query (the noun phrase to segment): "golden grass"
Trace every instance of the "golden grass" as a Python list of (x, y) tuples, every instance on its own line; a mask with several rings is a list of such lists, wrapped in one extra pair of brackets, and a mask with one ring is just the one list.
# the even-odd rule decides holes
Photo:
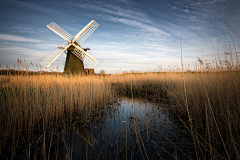
[(110, 87), (107, 87), (108, 84), (101, 78), (98, 79), (94, 77), (61, 76), (41, 75), (42, 76), (37, 75), (37, 76), (0, 76), (1, 92), (1, 111), (2, 115), (1, 119), (2, 123), (8, 123), (12, 124), (14, 120), (20, 121), (24, 118), (29, 119), (25, 122), (27, 126), (31, 126), (37, 124), (41, 118), (42, 114), (38, 114), (44, 112), (45, 117), (47, 121), (57, 120), (59, 117), (63, 116), (64, 112), (68, 112), (70, 116), (74, 109), (79, 110), (84, 109), (85, 111), (102, 103), (111, 96), (111, 92)]
[(179, 119), (183, 123), (182, 127), (188, 130), (192, 135), (195, 146), (196, 155), (199, 159), (218, 158), (240, 158), (240, 134), (240, 70), (231, 68), (225, 69), (218, 69), (217, 71), (199, 72), (178, 72), (152, 73), (124, 74), (105, 76), (48, 75), (16, 75), (8, 76), (0, 75), (0, 99), (1, 107), (0, 112), (1, 146), (0, 150), (4, 146), (6, 141), (12, 140), (12, 154), (14, 154), (14, 148), (17, 144), (18, 130), (29, 129), (36, 127), (50, 127), (67, 115), (70, 120), (73, 113), (78, 112), (83, 118), (89, 116), (93, 110), (99, 109), (105, 105), (107, 100), (117, 94), (131, 94), (131, 89), (134, 96), (138, 96), (150, 98), (160, 103), (167, 103), (172, 107), (172, 111)]
[[(231, 157), (239, 157), (240, 141), (240, 137), (239, 133), (240, 129), (240, 71), (225, 71), (223, 72), (211, 72), (179, 73), (151, 74), (136, 74), (116, 77), (114, 82), (118, 92), (125, 93), (129, 93), (132, 84), (133, 91), (135, 96), (139, 95), (154, 99), (162, 103), (168, 103), (171, 105), (173, 112), (177, 115), (192, 134), (197, 146), (197, 157), (205, 157), (205, 152), (217, 152), (214, 150), (221, 151), (219, 154), (226, 158)], [(213, 157), (217, 155), (210, 155)]]
[(83, 118), (88, 117), (92, 110), (98, 109), (102, 106), (105, 106), (106, 101), (112, 96), (111, 88), (104, 81), (102, 78), (90, 77), (67, 76), (45, 75), (23, 76), (24, 75), (16, 76), (2, 76), (0, 78), (0, 117), (0, 138), (1, 144), (0, 153), (5, 147), (5, 151), (8, 144), (12, 144), (11, 149), (11, 153), (13, 156), (19, 139), (21, 140), (22, 131), (27, 130), (27, 139), (24, 139), (25, 145), (29, 146), (28, 144), (35, 135), (36, 130), (43, 130), (45, 136), (45, 131), (48, 130), (62, 120), (67, 118), (71, 122), (73, 113), (79, 115)]

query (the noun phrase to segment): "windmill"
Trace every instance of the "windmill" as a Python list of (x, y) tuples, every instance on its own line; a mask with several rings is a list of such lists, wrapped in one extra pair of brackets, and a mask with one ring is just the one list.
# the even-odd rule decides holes
[(82, 43), (86, 40), (99, 25), (95, 20), (93, 20), (89, 23), (74, 37), (67, 32), (62, 28), (54, 22), (51, 22), (47, 27), (61, 37), (69, 43), (65, 46), (64, 44), (59, 47), (51, 54), (44, 60), (40, 63), (43, 66), (47, 69), (63, 52), (67, 51), (67, 55), (65, 63), (64, 72), (81, 73), (87, 74), (84, 70), (84, 65), (85, 65), (92, 68), (99, 62), (86, 52), (86, 51), (91, 49), (87, 48), (81, 48)]

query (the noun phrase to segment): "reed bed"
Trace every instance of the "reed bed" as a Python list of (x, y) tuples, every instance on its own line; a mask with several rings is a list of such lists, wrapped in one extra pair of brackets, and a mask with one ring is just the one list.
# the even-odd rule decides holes
[[(54, 126), (60, 120), (67, 117), (70, 121), (75, 112), (81, 113), (82, 118), (90, 116), (92, 111), (101, 109), (109, 99), (121, 94), (144, 97), (171, 106), (171, 111), (180, 122), (179, 127), (190, 133), (197, 159), (239, 159), (240, 141), (240, 77), (239, 64), (228, 67), (218, 67), (214, 70), (209, 66), (206, 71), (201, 70), (193, 72), (178, 72), (174, 71), (168, 72), (146, 73), (133, 73), (103, 76), (88, 76), (66, 75), (9, 75), (11, 76), (0, 75), (0, 100), (1, 104), (0, 113), (0, 135), (1, 147), (0, 152), (6, 151), (6, 146), (9, 142), (11, 146), (10, 152), (13, 159), (20, 134), (19, 130), (28, 130), (27, 139), (24, 140), (26, 149), (31, 147), (30, 140), (33, 135), (32, 129), (38, 127), (44, 131)], [(46, 158), (46, 152), (42, 155)]]
[(120, 76), (115, 79), (114, 85), (117, 89), (118, 93), (125, 94), (129, 94), (132, 87), (133, 94), (136, 96), (140, 95), (162, 103), (167, 103), (171, 105), (171, 109), (178, 118), (182, 122), (183, 128), (187, 128), (189, 132), (191, 132), (193, 140), (195, 144), (197, 157), (200, 159), (217, 158), (232, 158), (234, 157), (238, 159), (240, 147), (240, 137), (239, 133), (240, 129), (240, 90), (239, 92), (240, 84), (240, 71), (225, 71), (223, 72), (207, 72), (185, 73), (178, 73), (174, 72), (170, 73), (162, 73), (138, 74), (134, 74), (127, 76)]
[[(0, 95), (0, 111), (1, 115), (0, 124), (1, 144), (0, 153), (9, 151), (13, 155), (19, 143), (18, 144), (19, 139), (24, 142), (26, 149), (28, 148), (33, 138), (36, 131), (44, 132), (52, 128), (63, 119), (68, 119), (70, 123), (73, 117), (72, 114), (79, 114), (83, 119), (89, 116), (92, 111), (98, 110), (105, 105), (108, 99), (112, 97), (111, 88), (109, 84), (104, 82), (103, 78), (77, 76), (59, 75), (42, 75), (26, 76), (22, 75), (18, 76), (6, 76), (2, 75), (0, 78), (0, 84), (1, 88)], [(22, 136), (24, 130), (27, 131), (26, 135)], [(31, 159), (29, 155), (28, 159)]]

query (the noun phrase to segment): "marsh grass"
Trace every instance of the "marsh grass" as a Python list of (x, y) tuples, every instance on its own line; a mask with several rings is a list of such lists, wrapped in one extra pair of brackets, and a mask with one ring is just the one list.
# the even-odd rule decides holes
[[(239, 157), (240, 143), (239, 130), (240, 132), (240, 94), (239, 90), (240, 86), (240, 71), (225, 71), (223, 72), (208, 72), (204, 73), (200, 72), (192, 73), (185, 73), (181, 74), (177, 73), (157, 74), (140, 74), (124, 77), (118, 77), (114, 84), (118, 92), (125, 94), (130, 92), (131, 78), (133, 82), (133, 91), (135, 96), (141, 95), (161, 103), (168, 103), (171, 107), (175, 115), (177, 115), (191, 133), (197, 145), (197, 156), (201, 159), (203, 158), (208, 159), (206, 152), (208, 153), (214, 158), (219, 158), (219, 154), (226, 158), (231, 157)], [(192, 130), (190, 126), (190, 121), (192, 124)], [(185, 88), (184, 85), (184, 80), (185, 82)]]
[[(132, 97), (145, 97), (157, 102), (171, 106), (171, 112), (179, 122), (178, 126), (190, 134), (195, 150), (196, 157), (199, 159), (239, 159), (240, 141), (240, 70), (238, 58), (236, 53), (235, 60), (227, 55), (224, 61), (222, 61), (216, 57), (214, 64), (207, 63), (204, 59), (198, 59), (199, 63), (191, 68), (195, 68), (195, 72), (187, 72), (189, 65), (185, 69), (186, 72), (181, 72), (177, 69), (173, 69), (168, 72), (164, 72), (134, 73), (119, 74), (106, 76), (87, 76), (54, 74), (50, 75), (42, 74), (33, 75), (26, 71), (24, 74), (8, 75), (0, 75), (0, 130), (0, 157), (3, 157), (3, 153), (9, 153), (11, 159), (19, 158), (18, 155), (19, 148), (24, 148), (24, 159), (36, 158), (34, 150), (42, 150), (42, 159), (49, 157), (50, 150), (46, 150), (46, 145), (51, 147), (52, 141), (46, 143), (46, 133), (54, 132), (53, 128), (64, 119), (69, 121), (64, 123), (71, 123), (76, 113), (80, 115), (81, 119), (86, 119), (95, 111), (100, 110), (105, 106), (108, 100), (120, 95), (129, 95)], [(36, 132), (41, 132), (38, 137), (35, 137)], [(42, 141), (41, 146), (37, 145), (40, 140)], [(71, 157), (70, 150), (67, 157)], [(63, 131), (57, 134), (64, 135)], [(228, 55), (234, 57), (233, 53)]]
[[(101, 106), (105, 106), (106, 101), (112, 96), (111, 88), (107, 86), (103, 79), (97, 79), (96, 77), (66, 76), (42, 75), (28, 76), (21, 75), (17, 76), (1, 76), (0, 80), (1, 88), (0, 96), (1, 110), (0, 108), (1, 116), (0, 122), (1, 134), (1, 153), (7, 151), (10, 144), (10, 151), (14, 158), (16, 147), (20, 147), (18, 141), (20, 140), (24, 142), (26, 148), (29, 147), (30, 140), (33, 139), (34, 133), (35, 132), (43, 129), (43, 141), (44, 139), (45, 131), (49, 131), (49, 129), (54, 127), (59, 121), (66, 118), (71, 122), (73, 113), (78, 113), (84, 120), (84, 117), (88, 117), (93, 110), (99, 110)], [(26, 131), (26, 135), (22, 135), (22, 131)], [(46, 157), (46, 153), (44, 153), (42, 157)], [(44, 145), (42, 150), (45, 150)]]

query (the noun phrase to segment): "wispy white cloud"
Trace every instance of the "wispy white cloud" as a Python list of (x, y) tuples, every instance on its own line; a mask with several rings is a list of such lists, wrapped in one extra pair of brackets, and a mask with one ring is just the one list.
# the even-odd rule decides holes
[(36, 35), (37, 34), (41, 34), (46, 32), (47, 30), (47, 29), (40, 26), (36, 28), (36, 27), (24, 25), (25, 26), (19, 25), (15, 26), (13, 26), (11, 30), (11, 31), (15, 33), (32, 34)]
[(0, 34), (0, 41), (12, 41), (21, 42), (36, 43), (40, 43), (41, 41), (37, 39), (29, 38), (21, 36), (6, 34)]
[(31, 30), (35, 29), (33, 27), (29, 27), (17, 26), (13, 26), (12, 29), (12, 31), (23, 33), (28, 33), (33, 31)]
[(28, 46), (22, 46), (6, 45), (6, 46), (1, 44), (0, 47), (1, 51), (5, 51), (0, 53), (4, 53), (15, 57), (15, 58), (17, 57), (21, 58), (19, 57), (24, 57), (24, 59), (27, 58), (44, 58), (46, 53), (48, 52), (46, 51), (41, 51), (37, 49), (28, 48)]
[(178, 7), (174, 6), (172, 6), (172, 10), (178, 9)]
[[(13, 0), (9, 0), (6, 2), (12, 5), (21, 7), (23, 9), (29, 9), (35, 12), (37, 11), (41, 13), (47, 13), (56, 14), (61, 15), (59, 14), (63, 14), (66, 12), (59, 12), (59, 10), (55, 9), (52, 7), (51, 6), (53, 5), (47, 5), (50, 3), (33, 3), (30, 1), (25, 1)], [(58, 3), (54, 4), (57, 5), (57, 4)]]
[(226, 2), (230, 0), (207, 0), (204, 2), (202, 3), (209, 3), (213, 4), (217, 3)]
[(146, 13), (142, 10), (131, 8), (132, 9), (125, 8), (121, 6), (103, 3), (98, 2), (99, 5), (80, 4), (76, 6), (86, 9), (90, 9), (95, 11), (99, 11), (100, 13), (96, 15), (99, 17), (100, 17), (105, 20), (109, 20), (115, 22), (122, 23), (126, 25), (136, 27), (140, 29), (145, 32), (151, 32), (155, 34), (160, 34), (164, 35), (169, 36), (169, 33), (168, 33), (162, 29), (159, 28), (155, 26), (153, 22), (151, 21), (151, 17)]
[(2, 51), (25, 51), (30, 50), (24, 47), (20, 47), (16, 46), (18, 47), (14, 46), (0, 46)]
[(122, 18), (115, 17), (111, 16), (101, 16), (107, 20), (109, 20), (115, 22), (122, 23), (129, 26), (136, 27), (143, 30), (140, 31), (145, 32), (150, 32), (154, 34), (156, 34), (170, 36), (170, 34), (164, 31), (163, 30), (151, 25), (138, 21), (130, 19)]
[[(140, 21), (146, 23), (151, 23), (150, 16), (149, 18), (148, 14), (141, 10), (137, 10), (133, 8), (129, 9), (125, 7), (125, 8), (118, 5), (114, 5), (106, 3), (101, 2), (97, 2), (97, 5), (88, 4), (77, 4), (78, 7), (81, 8), (90, 10), (97, 11), (104, 14), (119, 17), (126, 18)], [(77, 5), (75, 3), (71, 3), (71, 4), (76, 6)]]

